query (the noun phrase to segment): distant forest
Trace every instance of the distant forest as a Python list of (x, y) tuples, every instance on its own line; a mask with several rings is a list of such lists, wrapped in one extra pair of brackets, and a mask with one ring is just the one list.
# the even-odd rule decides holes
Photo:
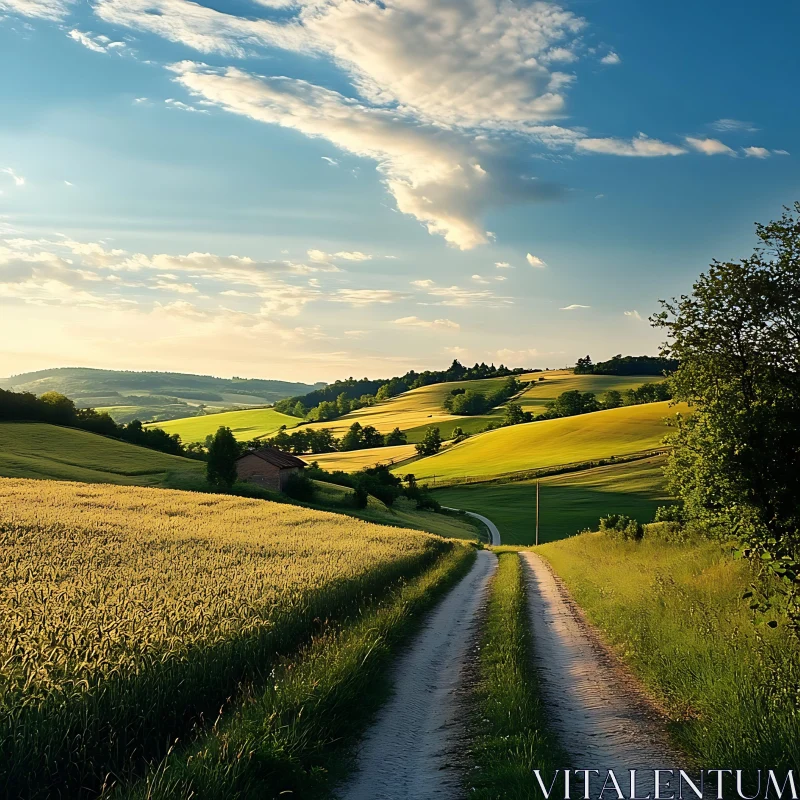
[(679, 361), (662, 357), (646, 356), (623, 356), (619, 354), (604, 362), (593, 363), (589, 355), (578, 359), (574, 369), (575, 374), (620, 375), (647, 375), (658, 376), (673, 372), (679, 367)]

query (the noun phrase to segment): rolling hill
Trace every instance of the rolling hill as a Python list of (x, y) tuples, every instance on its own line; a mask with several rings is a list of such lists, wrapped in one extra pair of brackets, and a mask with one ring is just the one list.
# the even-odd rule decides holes
[[(609, 465), (572, 473), (545, 477), (540, 480), (540, 543), (549, 542), (575, 534), (584, 529), (596, 529), (600, 517), (609, 513), (622, 513), (644, 522), (652, 521), (656, 508), (672, 501), (666, 490), (662, 467), (665, 456), (656, 456), (635, 461)], [(437, 489), (433, 495), (444, 505), (487, 515), (499, 527), (503, 544), (532, 545), (535, 539), (536, 480), (499, 483), (492, 482)]]
[(306, 393), (324, 385), (260, 379), (225, 378), (168, 372), (140, 372), (82, 368), (58, 368), (20, 374), (0, 380), (0, 388), (30, 392), (39, 395), (48, 391), (57, 391), (72, 398), (79, 407), (93, 407), (106, 411), (118, 422), (127, 422), (135, 418), (146, 420), (185, 417), (200, 413), (202, 409), (210, 410), (271, 404), (287, 397)]
[(592, 460), (629, 455), (658, 448), (667, 432), (665, 418), (677, 412), (668, 401), (627, 407), (576, 416), (518, 425), (476, 435), (433, 456), (414, 462), (413, 472), (419, 479), (490, 478), (512, 473)]
[(277, 432), (282, 425), (292, 429), (300, 423), (300, 419), (280, 413), (271, 408), (258, 408), (239, 411), (232, 411), (178, 419), (169, 421), (150, 423), (145, 427), (158, 427), (170, 434), (179, 434), (183, 443), (203, 442), (207, 435), (213, 435), (220, 426), (230, 427), (237, 440), (246, 441), (269, 436)]
[(172, 481), (204, 479), (205, 463), (159, 452), (81, 430), (31, 422), (1, 422), (0, 427), (0, 476), (15, 478), (42, 478), (60, 480), (147, 486), (163, 486)]

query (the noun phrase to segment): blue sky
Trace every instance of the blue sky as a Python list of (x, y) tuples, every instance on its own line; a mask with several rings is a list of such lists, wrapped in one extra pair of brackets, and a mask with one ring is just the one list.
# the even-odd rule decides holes
[(65, 364), (314, 380), (440, 367), (455, 358), (528, 366), (561, 366), (588, 352), (598, 360), (620, 352), (655, 352), (660, 338), (645, 322), (660, 298), (685, 291), (710, 260), (745, 256), (753, 246), (752, 222), (769, 220), (800, 195), (797, 31), (800, 11), (796, 3), (675, 2), (667, 4), (598, 0), (557, 4), (519, 0), (217, 0), (200, 4), (176, 0), (0, 0), (0, 337), (0, 375)]

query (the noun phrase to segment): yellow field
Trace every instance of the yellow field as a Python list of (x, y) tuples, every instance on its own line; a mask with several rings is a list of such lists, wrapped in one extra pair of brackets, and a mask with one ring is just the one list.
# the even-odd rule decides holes
[(355, 607), (402, 576), (414, 573), (453, 546), (441, 539), (419, 532), (370, 524), (348, 517), (294, 506), (233, 497), (153, 489), (0, 478), (0, 720), (0, 783), (14, 796), (24, 793), (25, 781), (40, 780), (44, 762), (59, 774), (96, 782), (122, 757), (109, 741), (123, 735), (127, 754), (141, 754), (186, 732), (186, 709), (213, 715), (242, 681), (313, 629), (313, 620), (334, 619), (341, 610)]
[(419, 478), (487, 477), (566, 464), (632, 454), (659, 447), (668, 430), (663, 420), (682, 409), (665, 402), (625, 407), (583, 415), (531, 423), (504, 428), (475, 436), (436, 455), (414, 462), (412, 471)]
[(408, 459), (416, 455), (415, 445), (409, 444), (395, 446), (340, 452), (304, 456), (304, 460), (310, 463), (316, 460), (322, 468), (329, 471), (341, 470), (347, 472), (353, 472), (380, 464), (388, 465)]
[(170, 434), (178, 433), (183, 443), (203, 442), (208, 435), (213, 435), (220, 426), (230, 427), (236, 439), (243, 441), (270, 436), (278, 431), (283, 424), (288, 428), (294, 428), (302, 420), (279, 412), (271, 408), (258, 408), (238, 411), (233, 411), (194, 417), (189, 417), (167, 421), (150, 423), (144, 427), (158, 427)]
[[(645, 383), (661, 383), (664, 379), (657, 376), (576, 375), (569, 369), (542, 373), (533, 378), (534, 382), (530, 388), (526, 390), (518, 401), (525, 411), (531, 411), (535, 414), (542, 412), (547, 402), (553, 401), (563, 392), (575, 390), (583, 392), (593, 392), (599, 399), (606, 391), (615, 390), (624, 394), (628, 389), (635, 389)], [(538, 379), (544, 377), (543, 382)]]

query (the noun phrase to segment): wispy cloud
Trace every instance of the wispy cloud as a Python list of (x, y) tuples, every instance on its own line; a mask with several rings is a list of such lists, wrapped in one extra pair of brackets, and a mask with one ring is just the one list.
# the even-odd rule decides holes
[(571, 304), (561, 308), (558, 310), (566, 311), (570, 311), (584, 309), (588, 309), (592, 307), (588, 305), (576, 304)]
[(513, 269), (512, 265), (508, 262), (495, 262), (495, 267), (498, 269)]
[(765, 159), (770, 157), (771, 153), (769, 149), (758, 146), (751, 146), (742, 149), (748, 158), (749, 157), (760, 159)]
[(711, 123), (709, 127), (721, 133), (728, 132), (757, 132), (759, 129), (752, 124), (753, 123), (730, 118), (723, 118)]
[(122, 49), (126, 47), (125, 43), (121, 41), (113, 41), (107, 36), (90, 32), (83, 32), (77, 29), (72, 29), (67, 34), (70, 38), (82, 45), (93, 52), (104, 53)]
[(697, 151), (709, 156), (722, 154), (735, 157), (736, 153), (733, 149), (716, 139), (708, 138), (702, 138), (686, 137), (685, 140), (688, 146)]
[(0, 12), (9, 12), (29, 17), (59, 21), (69, 14), (74, 0), (0, 0)]
[(207, 114), (210, 112), (206, 109), (202, 109), (173, 98), (168, 98), (164, 101), (167, 107), (193, 113), (200, 113)]
[(612, 51), (600, 59), (601, 63), (608, 65), (616, 65), (622, 62), (621, 58), (616, 52)]
[(626, 140), (615, 138), (589, 138), (579, 139), (575, 145), (578, 150), (595, 153), (631, 157), (657, 157), (681, 155), (687, 151), (682, 147), (651, 138), (642, 133), (630, 140)]
[(625, 311), (623, 312), (625, 316), (634, 319), (638, 321), (644, 321), (640, 314), (637, 310), (631, 310), (629, 311)]
[(527, 252), (526, 259), (529, 265), (535, 268), (545, 268), (547, 265), (545, 261), (539, 257)]
[(0, 168), (0, 174), (4, 174), (9, 176), (14, 183), (15, 186), (21, 187), (26, 183), (26, 179), (22, 176), (15, 172), (14, 168), (8, 167)]
[(415, 316), (409, 316), (393, 320), (394, 324), (406, 327), (415, 327), (438, 330), (459, 330), (461, 325), (448, 319), (425, 320)]

